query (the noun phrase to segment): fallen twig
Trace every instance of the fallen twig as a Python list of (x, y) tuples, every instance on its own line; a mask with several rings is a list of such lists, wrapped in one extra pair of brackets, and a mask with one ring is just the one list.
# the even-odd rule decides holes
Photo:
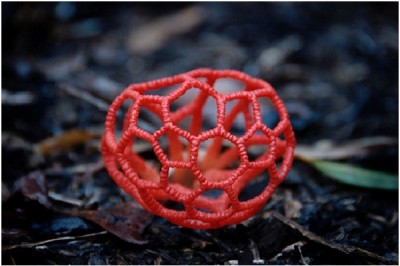
[(92, 233), (84, 235), (78, 236), (67, 236), (55, 238), (37, 242), (29, 243), (25, 243), (8, 246), (3, 246), (3, 251), (6, 250), (10, 250), (18, 248), (31, 248), (59, 241), (66, 241), (83, 239), (90, 238), (98, 236), (107, 234), (109, 232), (105, 231), (99, 231), (101, 232)]
[(107, 112), (108, 111), (109, 103), (108, 103), (101, 99), (96, 97), (89, 93), (69, 85), (65, 84), (61, 84), (60, 87), (61, 90), (64, 91), (70, 95), (89, 103), (93, 105), (99, 109), (101, 111)]
[(84, 204), (85, 203), (81, 200), (76, 199), (71, 197), (67, 197), (67, 196), (54, 192), (50, 191), (48, 193), (48, 197), (53, 200), (65, 203), (79, 207), (82, 207)]
[(395, 145), (397, 143), (397, 139), (392, 137), (380, 136), (370, 137), (353, 140), (345, 143), (334, 143), (329, 140), (322, 140), (317, 142), (313, 145), (297, 145), (295, 152), (295, 158), (306, 161), (321, 160), (336, 160), (350, 158), (357, 156), (363, 155), (369, 152), (373, 148), (381, 146)]

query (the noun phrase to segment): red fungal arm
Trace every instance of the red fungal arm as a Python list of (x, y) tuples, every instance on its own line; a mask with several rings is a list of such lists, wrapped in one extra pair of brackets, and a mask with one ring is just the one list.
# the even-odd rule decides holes
[[(230, 70), (197, 69), (186, 73), (145, 83), (130, 85), (112, 104), (106, 117), (105, 130), (102, 141), (102, 152), (106, 167), (110, 175), (120, 187), (130, 194), (147, 210), (165, 218), (176, 224), (190, 228), (205, 229), (216, 228), (244, 221), (260, 210), (279, 184), (283, 181), (292, 165), (295, 142), (295, 138), (285, 106), (269, 83), (262, 80), (253, 78), (241, 72)], [(262, 120), (259, 97), (269, 98), (280, 117), (278, 125), (270, 129)], [(202, 132), (203, 110), (208, 97), (213, 97), (218, 107), (215, 114), (217, 123), (215, 127)], [(161, 120), (163, 125), (154, 132), (148, 132), (140, 128), (139, 113), (141, 108), (145, 108)], [(230, 93), (221, 93), (214, 88), (215, 81), (222, 78), (229, 78), (242, 82), (245, 86), (243, 90)], [(134, 146), (139, 140), (151, 143), (158, 163), (148, 162), (134, 151)], [(260, 193), (249, 199), (243, 199), (241, 192), (255, 180), (264, 179), (267, 184)], [(187, 104), (171, 112), (170, 105), (192, 88), (199, 91), (198, 95)], [(125, 114), (120, 138), (116, 138), (117, 111), (121, 109), (121, 105), (128, 100), (134, 101)], [(233, 135), (230, 131), (235, 120), (241, 113), (245, 120), (243, 127), (244, 133), (240, 136)], [(263, 145), (266, 149), (251, 160), (247, 151), (254, 145)], [(177, 86), (166, 95), (155, 95), (157, 91), (170, 86)], [(179, 203), (183, 206), (179, 209), (171, 209), (164, 204), (168, 201)], [(187, 118), (191, 119), (188, 128), (180, 128), (180, 122)], [(230, 111), (226, 111), (226, 104), (230, 101), (237, 101)], [(224, 139), (232, 143), (233, 147), (223, 148)], [(169, 141), (167, 146), (162, 144), (161, 137)], [(185, 139), (186, 146), (180, 140)], [(208, 142), (208, 147), (202, 147)], [(213, 139), (209, 144), (208, 139)]]

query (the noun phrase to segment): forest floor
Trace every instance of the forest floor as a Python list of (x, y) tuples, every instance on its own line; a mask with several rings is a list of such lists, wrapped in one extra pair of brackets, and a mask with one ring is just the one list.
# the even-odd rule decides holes
[[(398, 3), (149, 3), (2, 3), (2, 264), (398, 264), (398, 186), (389, 180), (398, 177)], [(237, 225), (211, 230), (193, 230), (180, 227), (147, 212), (128, 195), (120, 190), (105, 170), (100, 153), (100, 144), (107, 109), (115, 97), (130, 84), (182, 73), (200, 67), (238, 70), (270, 82), (286, 104), (294, 129), (298, 146), (293, 166), (287, 178), (278, 188), (262, 210), (249, 220)], [(348, 164), (364, 170), (357, 178), (367, 177), (366, 185), (359, 179), (344, 185), (342, 171)], [(331, 168), (317, 168), (315, 162), (339, 162)], [(149, 147), (143, 146), (139, 152), (144, 157), (149, 156)]]

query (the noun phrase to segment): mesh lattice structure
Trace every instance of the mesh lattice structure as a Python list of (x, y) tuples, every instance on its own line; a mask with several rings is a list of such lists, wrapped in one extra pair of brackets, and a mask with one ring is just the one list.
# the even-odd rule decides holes
[[(118, 185), (137, 200), (145, 209), (174, 223), (186, 227), (200, 229), (216, 228), (241, 222), (252, 216), (262, 208), (276, 188), (285, 178), (292, 165), (295, 143), (295, 138), (286, 108), (270, 84), (260, 79), (253, 78), (239, 71), (225, 70), (198, 69), (182, 74), (144, 83), (130, 85), (113, 102), (107, 115), (102, 143), (102, 152), (107, 170)], [(146, 160), (135, 152), (135, 142), (148, 141), (152, 146), (157, 163)], [(272, 127), (263, 123), (264, 107), (262, 99), (268, 100), (279, 116), (279, 122)], [(153, 132), (140, 125), (141, 117), (145, 111), (161, 121), (160, 126)], [(243, 88), (234, 92), (226, 92), (222, 89), (218, 90), (215, 85), (217, 80), (236, 80)], [(203, 116), (205, 108), (210, 108), (209, 100), (215, 104), (216, 125), (209, 126)], [(250, 184), (261, 186), (256, 195), (247, 196), (243, 191)], [(124, 115), (121, 137), (117, 138), (116, 122), (122, 111)], [(243, 133), (231, 132), (232, 125), (242, 121)], [(258, 155), (251, 150), (263, 150)], [(240, 115), (244, 120), (237, 120)], [(126, 101), (130, 103), (128, 109)]]

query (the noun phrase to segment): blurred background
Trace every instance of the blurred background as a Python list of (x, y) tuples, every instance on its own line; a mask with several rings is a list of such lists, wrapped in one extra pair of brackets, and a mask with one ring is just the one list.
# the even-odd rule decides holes
[[(16, 210), (27, 210), (26, 202), (14, 195), (22, 191), (23, 199), (38, 200), (20, 186), (15, 185), (17, 179), (39, 170), (42, 176), (61, 175), (69, 185), (81, 172), (63, 172), (59, 170), (85, 163), (91, 166), (101, 160), (98, 147), (107, 108), (112, 101), (127, 85), (181, 73), (200, 67), (220, 69), (235, 69), (270, 82), (286, 104), (299, 146), (296, 162), (287, 180), (267, 208), (288, 214), (282, 199), (297, 204), (298, 212), (289, 218), (326, 239), (366, 249), (383, 259), (372, 262), (386, 264), (398, 261), (398, 185), (398, 2), (374, 3), (293, 3), (289, 2), (263, 3), (166, 3), (89, 3), (67, 2), (27, 3), (2, 2), (2, 196), (3, 204), (3, 245), (3, 260), (9, 263), (34, 263), (15, 256), (21, 252), (32, 255), (37, 263), (88, 263), (92, 257), (87, 253), (74, 260), (66, 255), (55, 255), (13, 246), (26, 241), (42, 240), (49, 236), (94, 230), (82, 218), (75, 226), (61, 233), (49, 225), (55, 225), (54, 210), (40, 223), (26, 213), (15, 215)], [(173, 252), (174, 244), (168, 243), (156, 247), (163, 263), (223, 263), (236, 259), (236, 242), (219, 231), (212, 236), (226, 242), (229, 247), (220, 254), (205, 257), (194, 250), (190, 261)], [(276, 264), (299, 264), (297, 249), (267, 253), (271, 248), (250, 229), (246, 232), (260, 248), (261, 258)], [(150, 252), (144, 257), (123, 249), (121, 257), (112, 259), (102, 251), (96, 254), (98, 262), (153, 263), (157, 256)], [(363, 181), (342, 180), (349, 172), (348, 164), (370, 172), (358, 174), (371, 180), (365, 187)], [(335, 264), (340, 256), (327, 256), (323, 254), (305, 255), (311, 263)], [(72, 196), (87, 201), (81, 190), (69, 188)], [(184, 232), (192, 237), (209, 241), (211, 236)], [(316, 165), (321, 160), (346, 163), (338, 165)], [(48, 183), (49, 191), (60, 185), (55, 178)], [(148, 228), (143, 237), (150, 241), (155, 233)], [(365, 263), (362, 256), (354, 261), (343, 259), (345, 263)], [(152, 226), (163, 232), (169, 231), (156, 222)], [(254, 263), (245, 256), (240, 255), (239, 262)], [(108, 178), (104, 169), (94, 175)], [(383, 182), (390, 183), (382, 190), (378, 185)], [(110, 251), (121, 247), (113, 242)], [(70, 220), (56, 216), (70, 226)], [(22, 238), (22, 233), (29, 235), (30, 239)], [(287, 257), (275, 257), (286, 252)], [(184, 245), (177, 240), (175, 247)], [(176, 238), (185, 237), (181, 231)], [(306, 164), (304, 160), (317, 163)]]

